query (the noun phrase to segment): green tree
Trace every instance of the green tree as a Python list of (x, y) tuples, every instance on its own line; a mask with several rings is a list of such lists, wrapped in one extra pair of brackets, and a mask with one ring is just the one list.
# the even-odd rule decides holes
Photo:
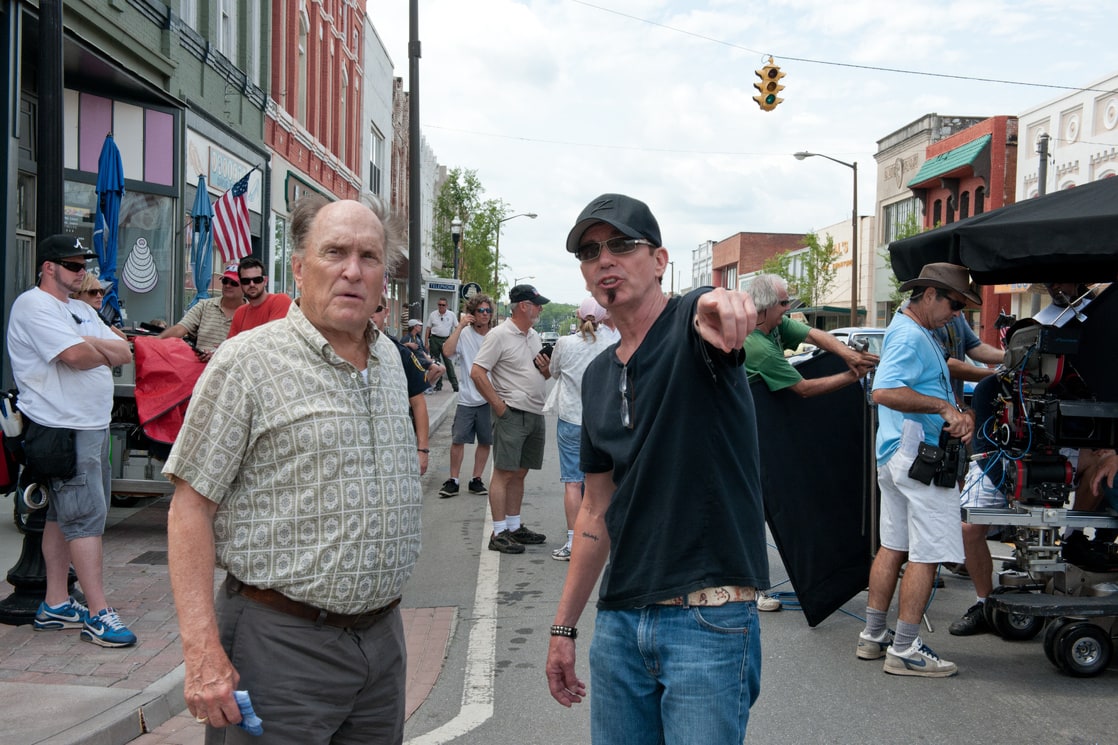
[(555, 302), (551, 302), (543, 306), (539, 320), (535, 326), (538, 331), (555, 331), (562, 335), (569, 333), (571, 323), (576, 321), (577, 306)]
[[(916, 214), (912, 212), (897, 228), (893, 240), (899, 240), (911, 237), (924, 231)], [(892, 290), (889, 300), (892, 308), (899, 307), (905, 298), (899, 289), (901, 282), (894, 272), (889, 272), (889, 280)], [(892, 262), (888, 249), (888, 244), (879, 255), (887, 266)]]
[(824, 298), (836, 275), (835, 263), (838, 256), (833, 237), (828, 234), (825, 241), (821, 243), (816, 233), (809, 233), (804, 236), (804, 248), (779, 254), (765, 261), (762, 266), (761, 272), (775, 274), (783, 278), (788, 283), (790, 293), (802, 301), (805, 306), (814, 307)]
[(485, 191), (475, 170), (452, 168), (435, 199), (432, 239), (435, 253), (441, 261), (443, 267), (437, 271), (439, 276), (450, 277), (454, 275), (454, 244), (452, 234), (452, 225), (456, 217), (462, 224), (458, 255), (458, 275), (463, 283), (476, 282), (488, 293), (498, 297), (500, 288), (493, 288), (495, 238), (498, 222), (505, 213), (505, 205), (499, 200), (482, 198)]

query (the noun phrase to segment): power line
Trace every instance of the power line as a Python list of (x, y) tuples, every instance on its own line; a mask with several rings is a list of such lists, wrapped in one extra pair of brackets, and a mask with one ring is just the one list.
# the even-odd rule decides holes
[(662, 153), (666, 154), (728, 156), (761, 156), (770, 157), (776, 155), (771, 152), (717, 151), (708, 151), (642, 147), (638, 146), (616, 145), (535, 138), (521, 136), (507, 135), (454, 128), (424, 123), (425, 128), (491, 138), (520, 141), (528, 143), (559, 145), (569, 147), (578, 147), (625, 151)]
[(1112, 90), (1009, 80), (895, 68), (813, 59), (762, 51), (651, 20), (581, 0), (569, 0), (573, 2), (603, 12), (612, 14), (642, 23), (732, 48), (764, 56), (772, 56), (779, 59), (828, 66), (948, 79), (1052, 89), (1106, 93), (1117, 92)]

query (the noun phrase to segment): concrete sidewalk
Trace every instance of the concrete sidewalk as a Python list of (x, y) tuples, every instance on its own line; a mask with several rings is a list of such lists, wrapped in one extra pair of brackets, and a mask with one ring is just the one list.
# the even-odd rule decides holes
[[(0, 728), (3, 741), (31, 745), (109, 745), (201, 742), (204, 729), (188, 716), (175, 716), (184, 710), (182, 655), (167, 566), (166, 525), (169, 497), (150, 502), (107, 529), (104, 540), (105, 581), (107, 598), (140, 640), (136, 647), (108, 650), (80, 640), (79, 630), (36, 632), (32, 626), (0, 626)], [(456, 608), (408, 608), (406, 591), (402, 609), (408, 648), (407, 716), (411, 714), (429, 693), (439, 675)], [(453, 412), (456, 397), (447, 385), (445, 390), (427, 397), (432, 432)], [(14, 532), (2, 534), (5, 575), (20, 554)], [(7, 583), (0, 585), (0, 598), (11, 592)]]

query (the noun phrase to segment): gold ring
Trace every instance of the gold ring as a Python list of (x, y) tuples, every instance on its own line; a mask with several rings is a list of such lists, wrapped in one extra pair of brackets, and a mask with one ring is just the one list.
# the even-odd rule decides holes
[(201, 716), (203, 717), (194, 716), (194, 721), (198, 723), (204, 723), (208, 720), (208, 716)]

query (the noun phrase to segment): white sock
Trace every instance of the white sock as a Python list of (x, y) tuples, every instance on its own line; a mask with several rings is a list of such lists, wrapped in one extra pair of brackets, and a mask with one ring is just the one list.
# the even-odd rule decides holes
[(521, 527), (521, 517), (518, 513), (517, 515), (507, 515), (506, 520), (509, 530), (514, 532)]
[(574, 530), (567, 530), (567, 537), (566, 546), (568, 547), (572, 546)]
[(456, 477), (451, 477), (450, 480), (454, 482), (455, 486), (459, 484), (459, 479)]
[(493, 521), (493, 527), (494, 535), (499, 535), (507, 530), (507, 525), (506, 521)]

